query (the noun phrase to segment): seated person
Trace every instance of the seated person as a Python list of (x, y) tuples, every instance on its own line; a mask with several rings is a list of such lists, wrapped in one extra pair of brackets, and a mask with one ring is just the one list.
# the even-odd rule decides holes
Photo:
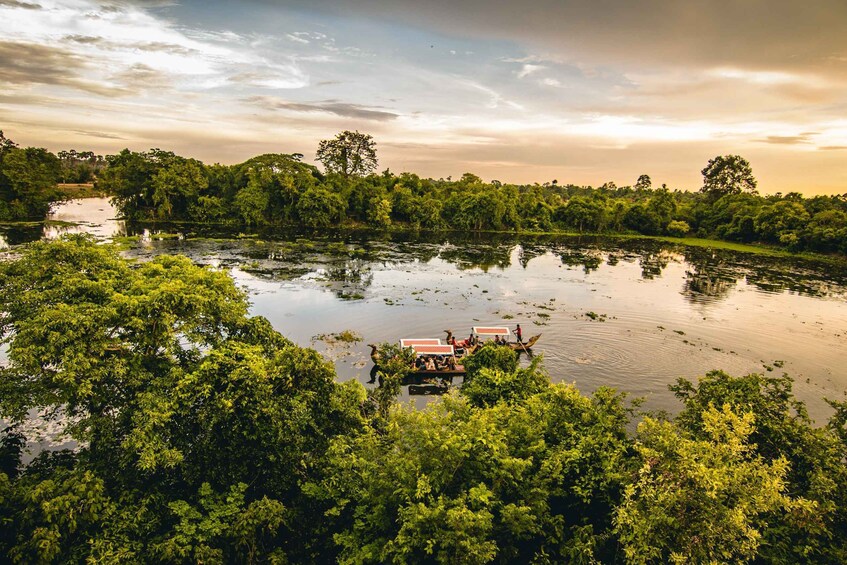
[(427, 370), (436, 370), (434, 361), (431, 356), (426, 359), (426, 364), (425, 366)]

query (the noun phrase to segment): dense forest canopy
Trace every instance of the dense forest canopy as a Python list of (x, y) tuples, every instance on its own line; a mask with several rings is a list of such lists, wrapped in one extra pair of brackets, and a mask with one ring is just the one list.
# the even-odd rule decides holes
[[(834, 415), (824, 427), (815, 427), (793, 395), (791, 378), (750, 375), (736, 378), (715, 370), (694, 383), (681, 379), (672, 388), (682, 405), (677, 416), (644, 413), (623, 393), (605, 387), (585, 396), (572, 384), (552, 384), (539, 359), (520, 367), (512, 350), (488, 345), (468, 360), (465, 385), (421, 411), (395, 401), (406, 365), (397, 346), (383, 345), (382, 385), (368, 391), (358, 381), (336, 382), (333, 368), (314, 351), (295, 346), (262, 318), (248, 316), (246, 298), (226, 272), (197, 266), (184, 257), (162, 256), (140, 264), (125, 260), (113, 249), (80, 235), (29, 245), (17, 259), (0, 264), (0, 339), (8, 345), (9, 364), (0, 368), (0, 417), (11, 423), (0, 436), (0, 560), (18, 563), (314, 563), (470, 563), (717, 562), (834, 563), (847, 561), (847, 403), (833, 401)], [(43, 451), (24, 464), (21, 449), (38, 434), (27, 422), (36, 414), (77, 442), (74, 450)]]
[(65, 151), (57, 157), (42, 149), (19, 149), (6, 140), (0, 152), (0, 219), (43, 218), (55, 196), (52, 189), (57, 181), (79, 182), (94, 179), (98, 188), (109, 194), (122, 216), (131, 220), (232, 224), (249, 228), (290, 225), (318, 228), (334, 225), (366, 225), (377, 229), (400, 228), (443, 230), (562, 231), (588, 233), (621, 233), (677, 237), (692, 236), (748, 243), (766, 243), (797, 251), (847, 253), (847, 194), (806, 198), (797, 192), (760, 196), (750, 163), (738, 154), (711, 158), (702, 172), (704, 182), (699, 192), (654, 188), (650, 176), (642, 173), (632, 185), (619, 187), (610, 182), (597, 187), (550, 183), (527, 185), (504, 184), (496, 180), (486, 182), (469, 172), (456, 179), (426, 179), (412, 173), (373, 172), (377, 167), (376, 144), (368, 134), (346, 131), (320, 143), (316, 159), (324, 164), (325, 172), (301, 161), (303, 154), (265, 154), (236, 165), (210, 165), (157, 148), (138, 153), (126, 149), (105, 159), (89, 152)]

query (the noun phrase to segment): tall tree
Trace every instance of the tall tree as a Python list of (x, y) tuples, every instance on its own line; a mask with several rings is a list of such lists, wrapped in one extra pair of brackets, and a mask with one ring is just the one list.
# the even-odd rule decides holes
[(17, 147), (17, 143), (8, 138), (6, 138), (2, 130), (0, 130), (0, 158), (4, 154), (9, 150), (15, 147)]
[(334, 139), (320, 141), (316, 157), (324, 166), (327, 172), (340, 173), (345, 179), (351, 176), (364, 176), (377, 169), (376, 144), (371, 136), (357, 131), (353, 132), (346, 130), (336, 135)]
[(652, 188), (652, 182), (650, 176), (646, 174), (641, 174), (638, 178), (634, 186), (636, 189), (645, 190)]
[(757, 181), (753, 175), (751, 166), (747, 160), (738, 155), (726, 155), (724, 156), (717, 156), (709, 161), (706, 167), (701, 171), (704, 181), (701, 191), (716, 199), (728, 194), (738, 194), (743, 192), (756, 193)]

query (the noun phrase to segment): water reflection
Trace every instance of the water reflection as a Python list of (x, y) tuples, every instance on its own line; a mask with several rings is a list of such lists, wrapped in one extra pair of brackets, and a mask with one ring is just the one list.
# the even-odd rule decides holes
[(603, 255), (599, 250), (593, 249), (576, 249), (572, 248), (562, 250), (558, 252), (560, 258), (562, 263), (567, 266), (582, 266), (585, 273), (588, 274), (598, 269), (603, 261)]
[(719, 269), (713, 269), (695, 266), (694, 269), (686, 271), (686, 280), (684, 286), (683, 292), (686, 298), (693, 303), (706, 303), (727, 297), (732, 289), (736, 286), (736, 279), (730, 276)]
[[(847, 274), (843, 267), (787, 256), (768, 257), (725, 250), (681, 246), (655, 240), (537, 235), (406, 232), (266, 230), (252, 235), (221, 227), (124, 223), (114, 220), (104, 201), (65, 204), (54, 216), (70, 223), (46, 227), (40, 224), (0, 228), (0, 246), (12, 246), (75, 229), (105, 238), (126, 235), (126, 256), (143, 260), (162, 253), (182, 253), (198, 263), (229, 269), (238, 284), (249, 291), (253, 313), (266, 316), (278, 330), (301, 345), (311, 345), (312, 336), (354, 328), (369, 342), (394, 341), (401, 337), (442, 337), (444, 327), (466, 332), (474, 325), (512, 325), (518, 322), (529, 332), (545, 334), (536, 349), (554, 379), (577, 382), (586, 392), (604, 384), (660, 400), (653, 408), (675, 409), (676, 403), (665, 387), (680, 375), (691, 379), (716, 367), (738, 374), (766, 370), (762, 363), (784, 359), (786, 370), (798, 378), (798, 393), (807, 400), (839, 396), (846, 386), (844, 347), (847, 343)], [(340, 380), (356, 378), (367, 384), (370, 365), (367, 349), (354, 346), (343, 355), (313, 345), (335, 362)]]
[(268, 229), (254, 236), (247, 236), (227, 227), (132, 223), (115, 219), (115, 212), (106, 199), (85, 199), (62, 203), (45, 224), (8, 225), (0, 227), (0, 249), (44, 238), (52, 239), (67, 233), (87, 233), (105, 239), (121, 236), (136, 236), (137, 243), (128, 254), (142, 258), (163, 252), (183, 253), (202, 263), (214, 262), (225, 267), (238, 266), (258, 277), (285, 280), (303, 279), (323, 282), (341, 298), (361, 297), (373, 283), (373, 267), (404, 269), (411, 264), (427, 264), (437, 259), (464, 271), (478, 270), (487, 273), (494, 269), (502, 271), (511, 268), (513, 259), (526, 271), (532, 262), (551, 255), (558, 257), (562, 265), (581, 268), (586, 275), (597, 272), (603, 264), (611, 268), (637, 260), (643, 280), (660, 279), (670, 264), (683, 265), (686, 273), (682, 293), (692, 304), (725, 299), (741, 280), (765, 292), (790, 292), (808, 296), (841, 298), (845, 296), (846, 270), (794, 257), (766, 257), (725, 250), (681, 246), (654, 240), (543, 235), (479, 234), (452, 232), (390, 232), (327, 230), (313, 231)]

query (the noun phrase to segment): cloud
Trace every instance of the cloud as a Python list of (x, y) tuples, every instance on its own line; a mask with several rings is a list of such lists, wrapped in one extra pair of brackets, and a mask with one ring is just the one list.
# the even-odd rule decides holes
[(86, 80), (81, 72), (90, 67), (89, 63), (77, 54), (60, 48), (34, 44), (9, 41), (0, 41), (0, 82), (9, 84), (24, 85), (40, 84), (67, 87), (103, 96), (122, 96), (128, 93), (124, 88)]
[(65, 42), (69, 42), (84, 45), (95, 46), (100, 49), (114, 51), (130, 50), (154, 53), (165, 53), (179, 55), (188, 55), (198, 53), (198, 49), (175, 43), (163, 41), (140, 41), (132, 42), (108, 40), (100, 36), (80, 35), (68, 35), (61, 38)]
[(40, 10), (44, 8), (41, 5), (33, 3), (23, 1), (15, 0), (0, 0), (0, 7), (18, 8), (22, 9), (35, 10)]
[(799, 135), (789, 136), (770, 135), (765, 138), (756, 140), (754, 141), (765, 143), (780, 145), (787, 145), (808, 144), (812, 142), (811, 136), (816, 134), (810, 133), (804, 133)]
[(170, 75), (157, 70), (141, 63), (137, 63), (122, 71), (111, 76), (110, 79), (136, 92), (155, 88), (160, 90), (172, 86)]
[(76, 130), (73, 132), (84, 136), (93, 137), (104, 139), (122, 140), (126, 138), (116, 134), (104, 132), (96, 131)]
[(378, 0), (348, 0), (341, 9), (334, 0), (290, 0), (293, 4), (310, 9), (397, 21), (462, 37), (506, 39), (569, 59), (600, 65), (651, 66), (681, 65), (707, 68), (727, 64), (761, 70), (822, 68), (830, 64), (832, 57), (846, 56), (843, 22), (847, 21), (847, 4), (842, 0), (817, 0), (810, 4), (791, 0), (691, 0), (684, 2), (677, 0), (603, 0), (538, 0), (524, 3), (516, 10), (512, 0), (433, 0), (423, 3), (416, 0), (398, 0), (388, 3)]
[(309, 40), (297, 33), (289, 33), (285, 36), (290, 40), (298, 43), (307, 44), (311, 44), (310, 40)]
[(84, 35), (78, 35), (68, 35), (63, 38), (64, 41), (67, 41), (80, 44), (88, 44), (86, 45), (100, 44), (104, 42), (103, 37)]
[(518, 79), (523, 78), (546, 68), (544, 65), (530, 64), (528, 63), (523, 65), (521, 69), (517, 74)]
[(399, 114), (357, 104), (341, 102), (337, 100), (326, 100), (318, 102), (293, 102), (265, 96), (256, 96), (245, 99), (247, 102), (259, 105), (272, 110), (285, 110), (295, 112), (319, 112), (333, 114), (341, 117), (377, 121), (389, 121), (397, 118)]
[(824, 146), (818, 147), (819, 150), (830, 151), (847, 150), (847, 145), (832, 145), (830, 146)]

